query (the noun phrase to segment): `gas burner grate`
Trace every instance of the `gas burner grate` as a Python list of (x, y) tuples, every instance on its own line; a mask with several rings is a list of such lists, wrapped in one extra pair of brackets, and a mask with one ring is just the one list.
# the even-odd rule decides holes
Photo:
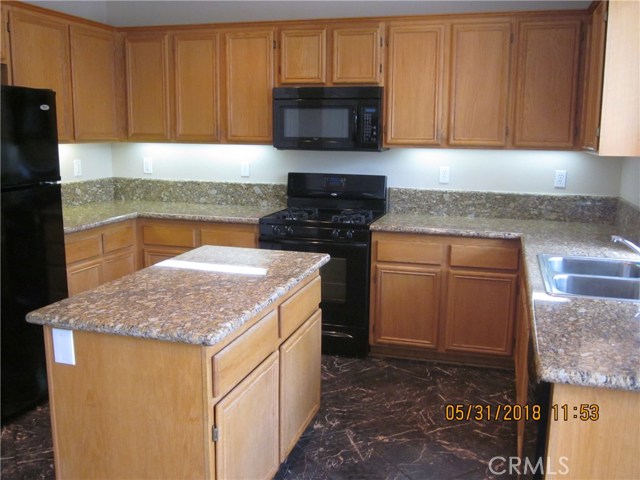
[(290, 220), (303, 221), (316, 220), (318, 217), (318, 209), (312, 208), (302, 208), (292, 207), (281, 211), (277, 213), (275, 217), (278, 220)]
[(337, 215), (333, 215), (331, 221), (336, 223), (351, 224), (366, 224), (371, 222), (373, 217), (373, 212), (369, 210), (359, 210), (355, 211), (343, 210)]

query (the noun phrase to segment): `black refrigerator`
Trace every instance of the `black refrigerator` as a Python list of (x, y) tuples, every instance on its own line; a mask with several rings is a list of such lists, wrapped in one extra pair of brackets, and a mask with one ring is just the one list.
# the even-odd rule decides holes
[(27, 324), (25, 317), (28, 312), (67, 297), (66, 272), (56, 118), (55, 95), (54, 91), (2, 85), (1, 96), (1, 275), (0, 280), (2, 293), (1, 314), (1, 414), (3, 423), (38, 404), (47, 397), (47, 385), (42, 326)]

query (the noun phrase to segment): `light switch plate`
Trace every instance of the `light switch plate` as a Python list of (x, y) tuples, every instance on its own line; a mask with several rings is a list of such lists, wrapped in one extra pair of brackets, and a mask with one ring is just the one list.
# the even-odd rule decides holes
[(439, 183), (442, 184), (448, 184), (450, 180), (450, 171), (448, 166), (440, 166), (439, 171)]
[(153, 173), (153, 162), (151, 157), (144, 157), (143, 160), (143, 173), (149, 174)]
[(241, 164), (241, 177), (250, 177), (250, 167), (249, 162), (245, 161), (242, 161)]
[(74, 176), (82, 176), (82, 163), (81, 159), (77, 158), (73, 160), (74, 170)]
[(52, 331), (53, 343), (54, 359), (56, 363), (75, 365), (75, 354), (73, 336), (73, 331), (71, 330), (53, 328)]

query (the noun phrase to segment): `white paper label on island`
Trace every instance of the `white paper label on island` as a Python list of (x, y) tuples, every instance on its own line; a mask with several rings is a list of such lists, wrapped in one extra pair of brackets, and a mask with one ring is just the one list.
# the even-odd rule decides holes
[(52, 328), (54, 359), (56, 363), (75, 365), (75, 356), (73, 336), (73, 331), (71, 330)]

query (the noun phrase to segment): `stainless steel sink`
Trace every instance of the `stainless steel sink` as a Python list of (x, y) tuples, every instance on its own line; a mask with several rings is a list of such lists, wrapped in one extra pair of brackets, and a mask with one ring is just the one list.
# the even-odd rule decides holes
[(556, 295), (613, 299), (640, 302), (640, 263), (626, 260), (575, 256), (563, 256), (542, 254), (538, 257), (547, 294)]
[(640, 278), (640, 263), (625, 260), (589, 257), (569, 256), (541, 255), (546, 268), (556, 273), (602, 276), (624, 277), (627, 278)]

